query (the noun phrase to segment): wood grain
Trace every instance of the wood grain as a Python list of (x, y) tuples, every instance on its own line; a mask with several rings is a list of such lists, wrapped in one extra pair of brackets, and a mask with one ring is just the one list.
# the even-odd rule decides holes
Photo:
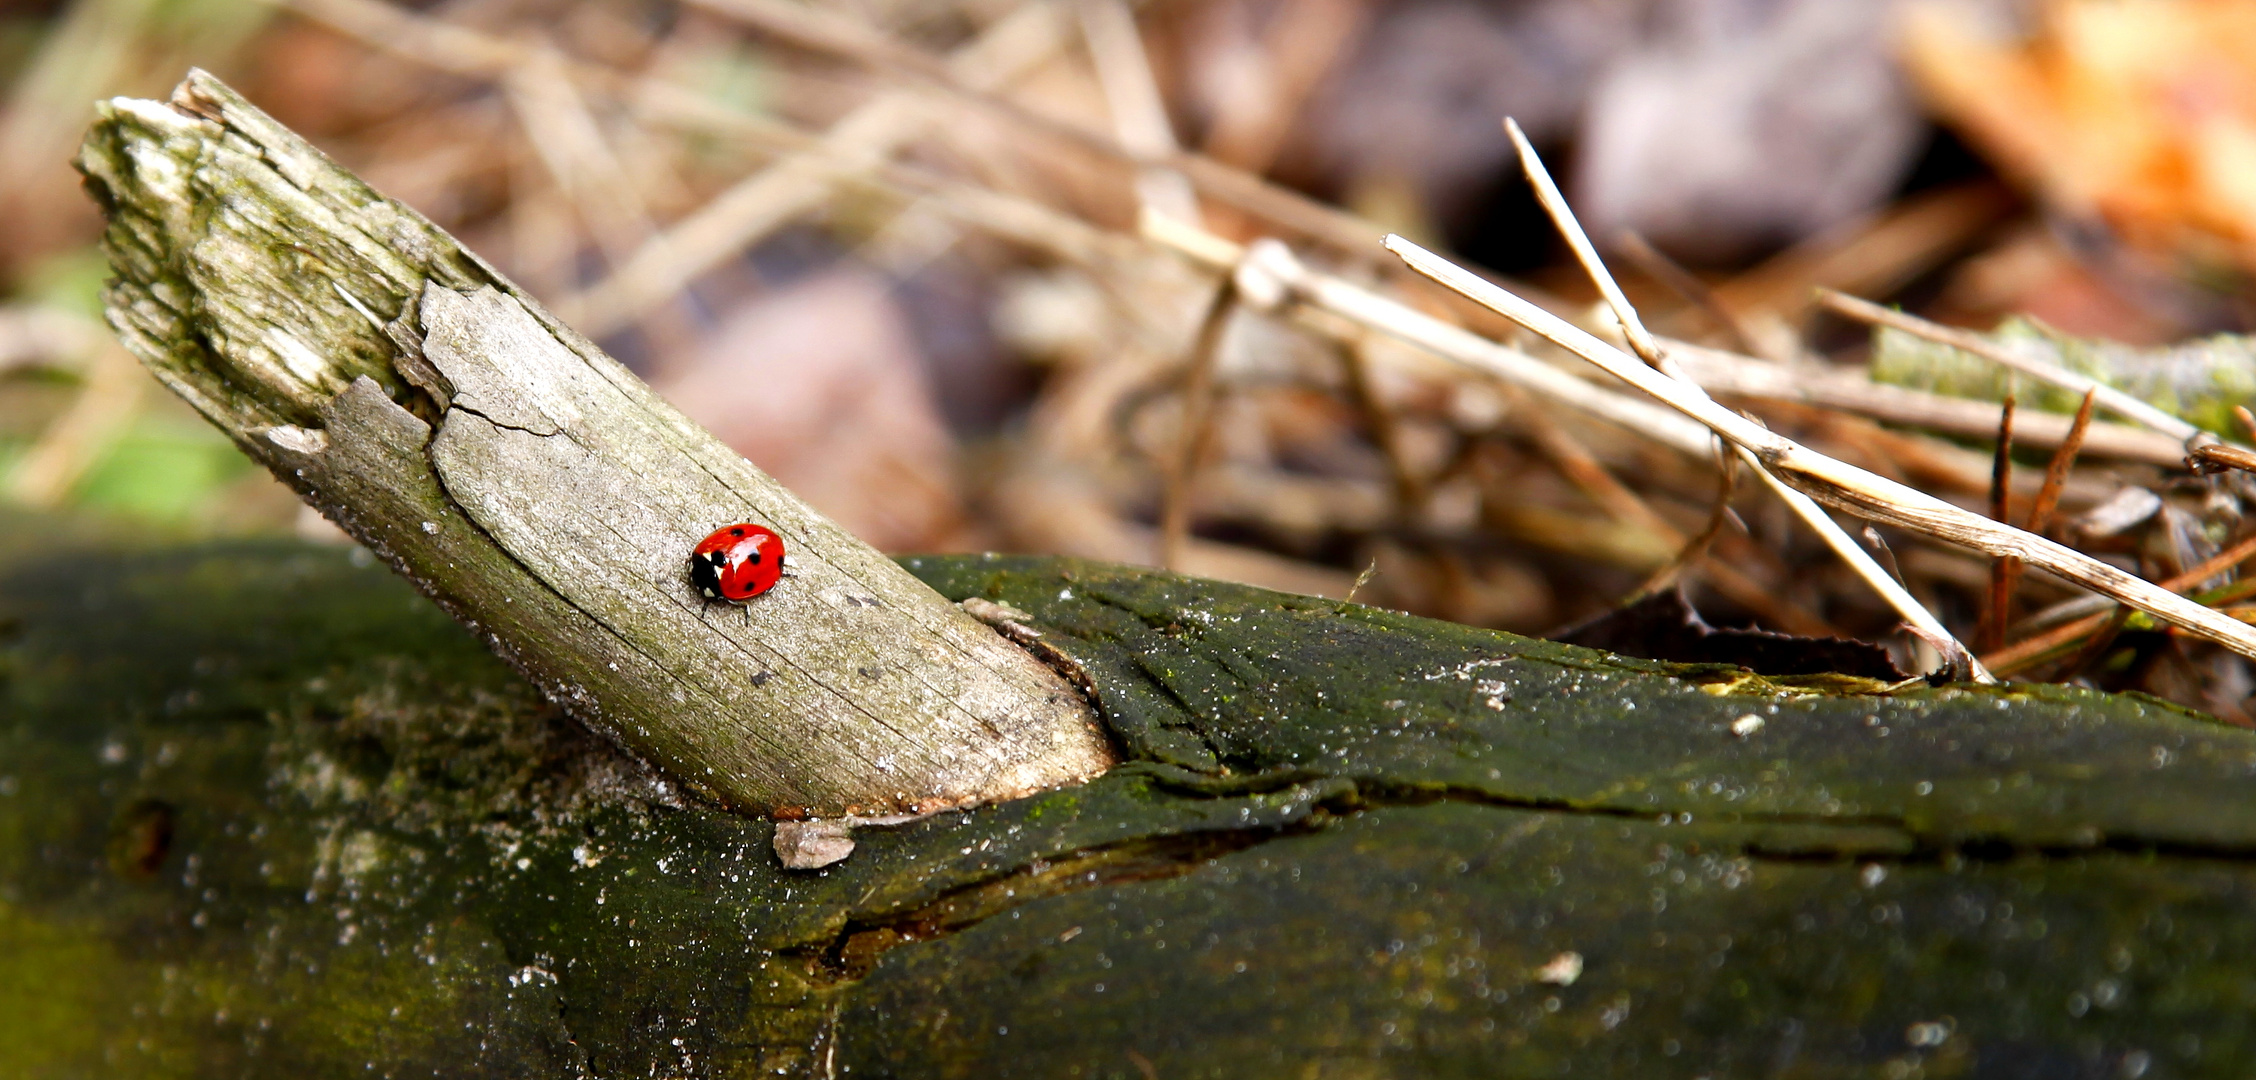
[[(1082, 695), (1053, 671), (830, 522), (657, 397), (634, 376), (412, 210), (382, 197), (206, 74), (194, 72), (168, 102), (107, 101), (78, 162), (111, 220), (105, 241), (117, 274), (106, 297), (113, 327), (151, 371), (306, 498), (444, 606), (568, 710), (722, 803), (748, 808), (798, 807), (819, 814), (918, 811), (1014, 796), (1101, 773), (1112, 754)], [(742, 519), (775, 528), (791, 553), (791, 572), (776, 589), (744, 607), (706, 602), (688, 582), (685, 553), (712, 528)]]

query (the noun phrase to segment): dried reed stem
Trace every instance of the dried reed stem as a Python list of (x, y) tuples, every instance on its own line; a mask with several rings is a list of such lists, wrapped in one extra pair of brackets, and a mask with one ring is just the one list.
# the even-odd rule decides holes
[(1655, 372), (1604, 341), (1398, 236), (1389, 236), (1386, 245), (1416, 271), (1531, 330), (1627, 382), (1753, 453), (1768, 470), (1795, 488), (1845, 512), (1997, 556), (2008, 555), (2071, 582), (2111, 597), (2250, 657), (2256, 657), (2256, 629), (2068, 547), (1969, 512), (1930, 495), (1820, 454), (1722, 407), (1687, 384)]
[[(1995, 413), (1992, 404), (1873, 382), (1863, 376), (1816, 364), (1784, 364), (1761, 360), (1664, 337), (1666, 352), (1713, 394), (1795, 403), (1971, 438), (1988, 438), (1994, 429)], [(2109, 422), (2095, 422), (2088, 426), (2083, 453), (2168, 467), (2182, 467), (2185, 449), (2181, 441), (2139, 427)], [(2064, 442), (2072, 426), (2068, 416), (2042, 412), (2024, 412), (2016, 421), (2016, 440), (2024, 446), (2056, 448)]]
[[(2008, 674), (2026, 669), (2042, 662), (2055, 652), (2119, 621), (2128, 613), (2119, 609), (2089, 615), (1985, 656), (1983, 661), (2001, 673)], [(2194, 567), (2161, 582), (2160, 587), (2174, 591), (2182, 591), (2240, 564), (2256, 554), (2256, 537), (2250, 537)], [(2244, 597), (2237, 586), (2210, 600), (2216, 604)], [(2238, 586), (2256, 585), (2256, 582), (2241, 582)]]
[[(1972, 655), (1929, 610), (1908, 592), (1811, 499), (1775, 478), (1746, 445), (1735, 445), (1735, 450), (1757, 476), (1857, 574), (1923, 637), (1938, 644), (1950, 669), (1983, 682), (1992, 681)], [(1712, 404), (1712, 399), (1663, 353), (1605, 265), (1528, 139), (1514, 120), (1507, 118), (1504, 125), (1539, 200), (1620, 323), (1627, 342), (1648, 367)], [(1389, 237), (1390, 249), (1397, 238)]]
[[(1244, 247), (1201, 229), (1157, 215), (1144, 215), (1141, 228), (1145, 238), (1208, 268), (1236, 275), (1241, 301), (1256, 310), (1287, 315), (1302, 307), (1392, 336), (1440, 357), (1610, 423), (1699, 459), (1712, 456), (1712, 438), (1698, 425), (1653, 404), (1591, 384), (1535, 358), (1335, 276), (1310, 270), (1281, 243), (1266, 239)], [(1337, 336), (1337, 324), (1315, 328)]]
[(2185, 443), (2208, 435), (2198, 427), (2127, 394), (2058, 365), (1997, 344), (1975, 334), (1942, 325), (1831, 290), (1820, 289), (1820, 302), (1829, 310), (1864, 323), (1897, 329), (1915, 336), (1967, 352), (2077, 394), (2095, 394), (2101, 407)]

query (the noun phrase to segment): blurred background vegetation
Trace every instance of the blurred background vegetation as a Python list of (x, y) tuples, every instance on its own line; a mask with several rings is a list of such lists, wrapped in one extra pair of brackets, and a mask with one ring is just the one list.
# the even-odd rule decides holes
[[(1498, 121), (1514, 115), (1543, 150), (1653, 326), (1728, 351), (1801, 389), (1725, 396), (1835, 456), (2026, 521), (2050, 447), (2026, 446), (1999, 502), (1989, 438), (1964, 424), (1860, 410), (1853, 387), (1874, 372), (1938, 398), (1993, 400), (2016, 387), (1824, 313), (1812, 290), (1829, 286), (1984, 331), (2016, 315), (2086, 368), (2223, 429), (2247, 388), (2246, 328), (2256, 250), (2256, 6), (2227, 0), (775, 0), (70, 0), (0, 8), (0, 496), (160, 537), (288, 533), (345, 542), (134, 366), (100, 326), (99, 219), (67, 163), (101, 96), (163, 96), (190, 64), (210, 69), (384, 191), (440, 223), (815, 505), (886, 550), (1029, 549), (1156, 564), (1292, 590), (1357, 598), (1460, 621), (1542, 633), (1600, 614), (1666, 569), (1711, 516), (1716, 468), (1363, 333), (1317, 333), (1240, 311), (1202, 360), (1195, 345), (1213, 283), (1136, 235), (1139, 210), (1165, 210), (1235, 242), (1280, 235), (1316, 264), (1488, 334), (1509, 330), (1385, 266), (1371, 240), (1390, 230), (1445, 248), (1586, 323), (1594, 297), (1523, 183)], [(1742, 483), (1724, 530), (1683, 575), (1710, 621), (1877, 640), (1914, 668), (1926, 648), (1763, 492)], [(2096, 438), (2061, 483), (2056, 535), (2156, 580), (2202, 565), (2242, 538), (2241, 480), (2190, 475), (2162, 451)], [(2256, 674), (2230, 653), (2120, 624), (2019, 658), (2018, 672), (2158, 692), (2242, 723)], [(2097, 611), (2071, 588), (2032, 578), (1999, 609), (1984, 559), (1884, 530), (1871, 538), (1920, 599), (1994, 653)]]

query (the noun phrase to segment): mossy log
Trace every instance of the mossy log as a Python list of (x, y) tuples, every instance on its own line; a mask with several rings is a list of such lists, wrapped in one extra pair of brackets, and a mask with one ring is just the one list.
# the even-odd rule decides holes
[(0, 1076), (1327, 1077), (2244, 1077), (2256, 1047), (2256, 736), (2150, 699), (2057, 688), (1881, 688), (1841, 678), (1770, 680), (1736, 668), (1659, 664), (1308, 598), (1063, 559), (909, 558), (904, 567), (948, 597), (1005, 601), (1085, 673), (1128, 763), (1089, 784), (863, 833), (854, 858), (817, 872), (783, 870), (769, 851), (772, 824), (708, 806), (565, 719), (437, 611), (363, 557), (276, 544), (69, 554), (0, 571)]
[[(9, 556), (0, 596), (0, 1076), (565, 1076), (2239, 1076), (2255, 1057), (2256, 735), (2155, 701), (2054, 688), (1898, 688), (1842, 676), (1767, 678), (1733, 667), (1655, 664), (1343, 604), (1068, 560), (956, 557), (886, 562), (804, 510), (425, 221), (383, 199), (202, 76), (167, 104), (112, 102), (81, 161), (111, 217), (114, 323), (159, 376), (472, 629), (473, 637), (359, 554), (278, 544)], [(697, 605), (677, 562), (700, 529), (742, 514), (774, 522), (809, 564), (796, 588), (730, 622)], [(778, 827), (743, 807), (908, 807), (964, 803), (941, 815), (862, 830), (855, 857), (817, 871), (786, 870), (771, 853)], [(1015, 645), (955, 610), (975, 596), (1016, 610)], [(1125, 762), (1087, 783), (973, 807), (970, 802), (1092, 772), (1116, 751)]]
[[(110, 222), (103, 242), (117, 275), (105, 296), (112, 326), (153, 373), (265, 466), (478, 633), (566, 709), (719, 800), (761, 812), (787, 806), (826, 815), (924, 810), (1022, 794), (1099, 773), (1111, 757), (1080, 695), (1064, 679), (834, 525), (657, 397), (647, 386), (414, 211), (384, 198), (208, 75), (194, 72), (169, 101), (106, 101), (77, 162)], [(741, 610), (700, 597), (687, 572), (690, 549), (713, 528), (750, 520), (782, 534), (792, 567), (782, 585)]]

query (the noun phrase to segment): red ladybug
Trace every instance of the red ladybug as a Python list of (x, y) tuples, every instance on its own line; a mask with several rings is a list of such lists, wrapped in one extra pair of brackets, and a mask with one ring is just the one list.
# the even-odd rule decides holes
[(716, 530), (697, 545), (690, 558), (690, 576), (705, 598), (744, 603), (772, 588), (783, 574), (784, 548), (780, 537), (770, 529), (755, 524), (739, 523)]

